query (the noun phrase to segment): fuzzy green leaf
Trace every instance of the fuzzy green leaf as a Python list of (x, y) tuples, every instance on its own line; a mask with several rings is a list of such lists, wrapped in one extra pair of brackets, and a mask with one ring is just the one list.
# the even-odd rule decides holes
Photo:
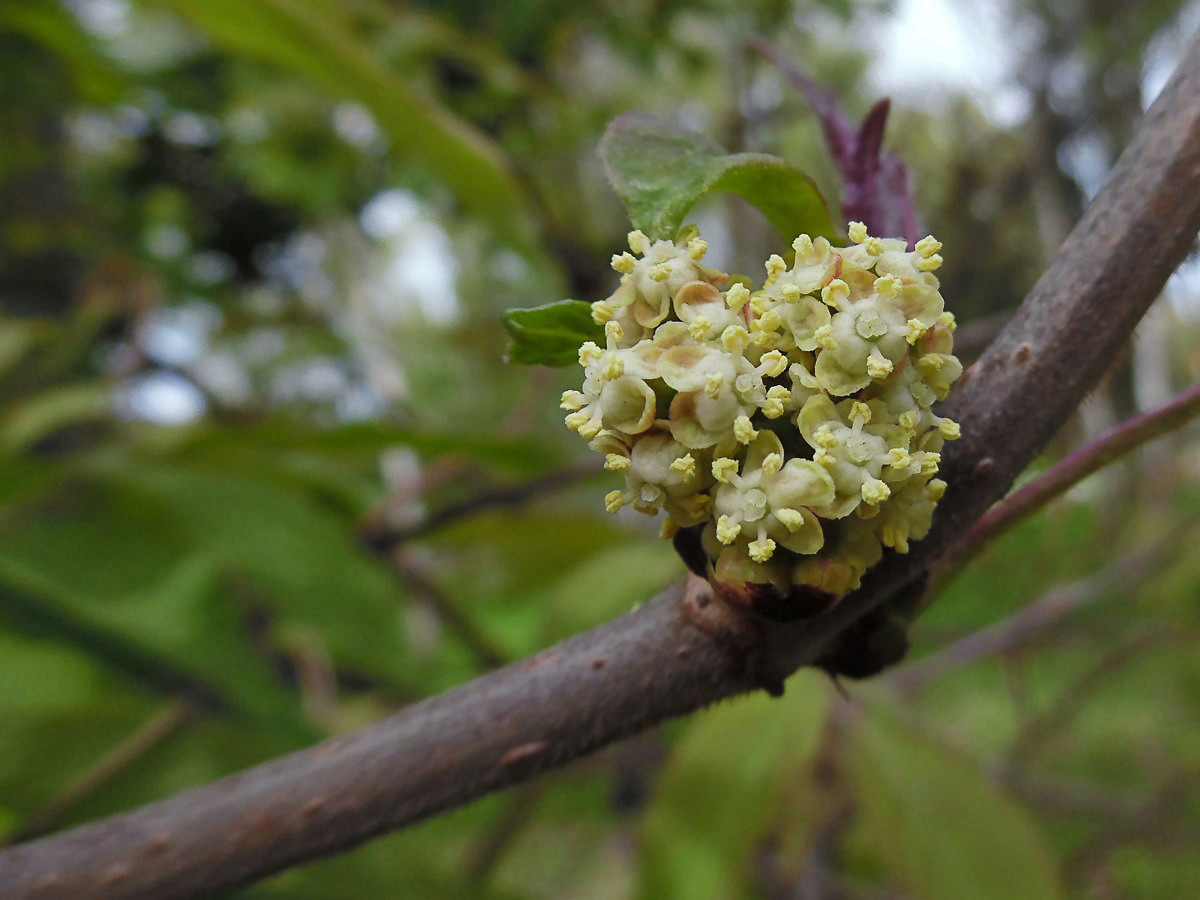
[(510, 362), (563, 367), (577, 362), (579, 345), (588, 340), (603, 342), (604, 330), (592, 320), (590, 303), (573, 300), (564, 300), (534, 308), (509, 310), (503, 314), (502, 321), (512, 339), (507, 355)]
[(1053, 858), (1030, 813), (990, 781), (972, 761), (911, 727), (884, 704), (876, 704), (857, 724), (843, 759), (858, 800), (858, 815), (848, 841), (848, 857), (874, 861), (905, 894), (930, 900), (952, 900), (967, 896), (990, 900), (1060, 900), (1063, 895)]
[(722, 148), (707, 138), (660, 118), (641, 113), (628, 113), (611, 122), (600, 144), (600, 154), (611, 184), (626, 205), (632, 224), (653, 239), (673, 239), (690, 209), (706, 195), (719, 191), (733, 192), (760, 210), (788, 241), (802, 233), (834, 239), (838, 236), (825, 202), (813, 181), (799, 169), (779, 158), (759, 153), (726, 154)]

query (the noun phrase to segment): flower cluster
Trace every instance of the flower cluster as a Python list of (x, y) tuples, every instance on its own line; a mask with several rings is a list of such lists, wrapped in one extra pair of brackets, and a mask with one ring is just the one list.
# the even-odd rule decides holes
[(863, 573), (878, 560), (885, 546), (906, 553), (909, 541), (923, 537), (946, 484), (935, 477), (943, 441), (959, 437), (958, 424), (931, 411), (963, 369), (952, 353), (953, 316), (945, 311), (934, 272), (942, 262), (939, 242), (927, 236), (910, 252), (904, 240), (870, 237), (862, 223), (851, 223), (849, 248), (801, 235), (792, 243), (792, 263), (774, 254), (766, 261), (766, 279), (758, 289), (702, 264), (707, 244), (691, 229), (676, 241), (651, 241), (638, 230), (629, 234), (630, 251), (612, 258), (621, 283), (611, 297), (592, 305), (594, 319), (604, 325), (605, 347), (589, 341), (578, 350), (585, 377), (581, 390), (563, 393), (566, 424), (605, 456), (605, 467), (624, 476), (625, 486), (604, 498), (610, 513), (628, 505), (651, 516), (665, 510), (664, 538), (685, 527), (698, 531), (715, 579), (773, 585), (785, 593), (799, 584), (836, 597), (857, 586)]

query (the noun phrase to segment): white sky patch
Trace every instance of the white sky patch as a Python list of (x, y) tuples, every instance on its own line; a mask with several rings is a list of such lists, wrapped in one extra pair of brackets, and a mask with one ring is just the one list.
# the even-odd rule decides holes
[(332, 121), (335, 132), (348, 143), (360, 149), (365, 149), (380, 141), (381, 133), (373, 117), (367, 109), (358, 103), (342, 102), (335, 107), (332, 114)]
[(68, 0), (67, 5), (85, 27), (98, 37), (111, 37), (122, 33), (128, 26), (131, 10), (128, 0)]
[(1147, 109), (1161, 91), (1181, 59), (1191, 37), (1200, 27), (1200, 0), (1195, 0), (1181, 9), (1176, 28), (1166, 29), (1150, 43), (1143, 67), (1142, 90), (1142, 107)]
[(859, 32), (874, 36), (873, 61), (868, 75), (874, 91), (881, 96), (892, 96), (898, 103), (937, 113), (948, 97), (966, 94), (998, 125), (1004, 127), (1020, 123), (1029, 113), (1028, 99), (1013, 77), (1019, 54), (1019, 42), (999, 3), (953, 3), (948, 0), (900, 0), (890, 15), (882, 17), (871, 13), (872, 26)]
[(117, 403), (119, 411), (127, 417), (139, 419), (160, 425), (181, 425), (198, 419), (206, 411), (206, 401), (200, 390), (189, 381), (176, 373), (159, 371), (135, 377), (118, 395)]
[(1183, 263), (1169, 279), (1164, 291), (1166, 298), (1180, 318), (1191, 324), (1200, 324), (1200, 254), (1194, 254)]
[(456, 262), (449, 236), (438, 223), (426, 215), (419, 200), (407, 191), (390, 190), (375, 196), (365, 205), (360, 215), (360, 224), (366, 234), (380, 242), (387, 257), (369, 290), (372, 312), (384, 322), (395, 323), (415, 307), (431, 322), (442, 324), (451, 322), (459, 316), (460, 308), (455, 287)]
[(165, 307), (157, 309), (148, 316), (138, 330), (137, 339), (142, 350), (151, 358), (165, 366), (186, 366), (196, 361), (205, 352), (209, 338), (221, 325), (221, 313), (214, 307), (201, 301), (191, 301), (176, 307)]

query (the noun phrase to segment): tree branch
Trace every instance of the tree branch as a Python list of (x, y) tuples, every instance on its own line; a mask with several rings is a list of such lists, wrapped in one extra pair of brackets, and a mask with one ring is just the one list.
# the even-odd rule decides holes
[(1004, 492), (1095, 382), (1185, 254), (1200, 224), (1200, 49), (1196, 41), (1149, 113), (1103, 189), (1012, 321), (980, 361), (950, 407), (965, 435), (943, 457), (948, 490), (930, 535), (907, 556), (890, 555), (833, 611), (809, 622), (777, 626), (754, 622), (713, 601), (706, 585), (694, 579), (659, 596), (637, 611), (438, 697), (416, 704), (377, 724), (127, 814), (0, 852), (0, 879), (8, 897), (181, 897), (229, 888), (347, 848), (541, 773), (650, 726), (766, 684), (774, 686), (799, 666), (813, 661), (831, 638), (918, 575)]

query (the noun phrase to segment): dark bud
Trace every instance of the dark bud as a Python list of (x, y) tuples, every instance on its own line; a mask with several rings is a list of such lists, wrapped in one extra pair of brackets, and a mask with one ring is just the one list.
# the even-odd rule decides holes
[(704, 528), (704, 524), (685, 528), (680, 528), (673, 537), (673, 545), (675, 550), (690, 571), (701, 578), (707, 578), (709, 561), (703, 545), (701, 536)]
[(773, 622), (789, 622), (810, 618), (830, 609), (839, 600), (837, 596), (810, 585), (794, 585), (790, 582), (788, 564), (781, 559), (760, 563), (753, 562), (735, 547), (725, 549), (718, 558), (709, 579), (716, 593), (729, 604)]
[(815, 664), (834, 676), (840, 675), (854, 679), (865, 679), (876, 675), (901, 661), (906, 654), (909, 646), (906, 622), (903, 618), (885, 613), (876, 613), (867, 616), (841, 633), (836, 640)]

